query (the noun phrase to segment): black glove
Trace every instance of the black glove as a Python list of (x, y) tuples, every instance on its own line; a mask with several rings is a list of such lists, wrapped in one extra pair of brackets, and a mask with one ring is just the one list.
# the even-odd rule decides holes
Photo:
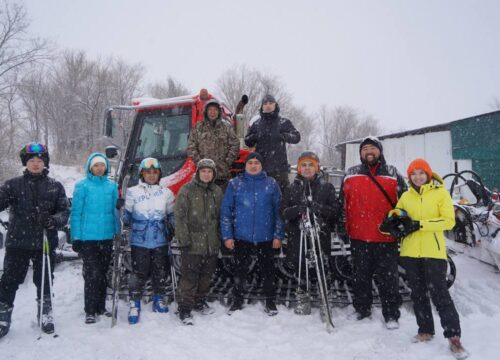
[(303, 204), (298, 204), (300, 205), (296, 205), (286, 208), (284, 212), (286, 213), (286, 218), (289, 219), (294, 219), (306, 213), (306, 206)]
[(53, 229), (55, 228), (57, 224), (54, 218), (50, 216), (49, 216), (42, 218), (42, 226), (47, 229)]
[(166, 240), (170, 242), (174, 237), (175, 235), (175, 228), (173, 224), (167, 221), (165, 221), (165, 224), (167, 232), (167, 237), (169, 238)]
[(72, 243), (72, 247), (73, 251), (79, 253), (81, 251), (83, 243), (81, 240), (73, 240)]
[(311, 203), (311, 208), (313, 212), (317, 215), (321, 215), (323, 209), (323, 205), (317, 202), (313, 201)]
[(420, 221), (415, 221), (408, 217), (403, 219), (402, 220), (404, 227), (404, 236), (406, 236), (412, 233), (417, 231), (421, 229)]

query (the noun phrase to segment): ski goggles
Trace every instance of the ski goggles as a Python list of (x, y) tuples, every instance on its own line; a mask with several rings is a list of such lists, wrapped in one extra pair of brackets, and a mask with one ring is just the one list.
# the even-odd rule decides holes
[(38, 143), (29, 143), (23, 148), (24, 152), (28, 154), (36, 154), (47, 153), (47, 148), (45, 145)]
[(154, 158), (146, 158), (141, 161), (140, 168), (141, 170), (150, 169), (156, 169), (160, 170), (161, 168), (160, 164), (158, 160)]

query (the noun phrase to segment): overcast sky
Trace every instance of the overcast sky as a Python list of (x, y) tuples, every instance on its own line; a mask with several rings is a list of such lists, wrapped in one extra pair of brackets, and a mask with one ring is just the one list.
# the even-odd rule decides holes
[(201, 87), (213, 88), (216, 79), (229, 67), (242, 64), (279, 76), (292, 94), (297, 105), (304, 105), (311, 113), (324, 104), (331, 106), (348, 105), (358, 108), (378, 119), (385, 129), (408, 129), (450, 121), (492, 111), (493, 98), (500, 98), (500, 1), (473, 0), (357, 1), (246, 0), (177, 1), (159, 0), (24, 0), (31, 21), (31, 32), (51, 39), (61, 47), (86, 50), (93, 56), (118, 56), (132, 63), (140, 62), (147, 70), (147, 80), (165, 80), (169, 74), (196, 92)]

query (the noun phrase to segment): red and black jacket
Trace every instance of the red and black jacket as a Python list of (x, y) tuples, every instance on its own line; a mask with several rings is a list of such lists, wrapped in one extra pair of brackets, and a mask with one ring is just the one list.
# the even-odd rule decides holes
[[(396, 240), (393, 237), (382, 234), (378, 229), (379, 224), (382, 222), (387, 212), (393, 208), (386, 197), (369, 176), (370, 169), (367, 164), (362, 163), (348, 169), (344, 178), (340, 196), (345, 212), (346, 231), (350, 238), (369, 242), (392, 242)], [(386, 164), (384, 159), (382, 158), (372, 173), (377, 181), (385, 190), (395, 205), (398, 198), (407, 188), (406, 184), (404, 179), (394, 166)]]

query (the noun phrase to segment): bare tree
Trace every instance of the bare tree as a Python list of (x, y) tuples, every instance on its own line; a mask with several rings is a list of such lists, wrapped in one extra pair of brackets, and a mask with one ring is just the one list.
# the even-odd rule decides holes
[(190, 94), (190, 90), (186, 87), (179, 81), (170, 76), (169, 76), (165, 82), (156, 82), (148, 85), (148, 95), (149, 95), (155, 98), (163, 99), (181, 96)]
[(5, 80), (5, 76), (11, 72), (25, 65), (35, 62), (43, 60), (47, 58), (47, 41), (30, 37), (27, 33), (29, 23), (26, 12), (23, 6), (7, 0), (0, 1), (0, 92), (5, 91), (11, 84)]
[(320, 140), (323, 147), (322, 154), (322, 159), (323, 163), (334, 166), (340, 166), (340, 160), (339, 155), (334, 146), (341, 142), (363, 137), (369, 135), (375, 135), (379, 133), (380, 129), (377, 120), (370, 116), (362, 116), (359, 111), (353, 108), (346, 106), (341, 106), (331, 109), (326, 106), (322, 106), (318, 114), (319, 129), (321, 132)]

